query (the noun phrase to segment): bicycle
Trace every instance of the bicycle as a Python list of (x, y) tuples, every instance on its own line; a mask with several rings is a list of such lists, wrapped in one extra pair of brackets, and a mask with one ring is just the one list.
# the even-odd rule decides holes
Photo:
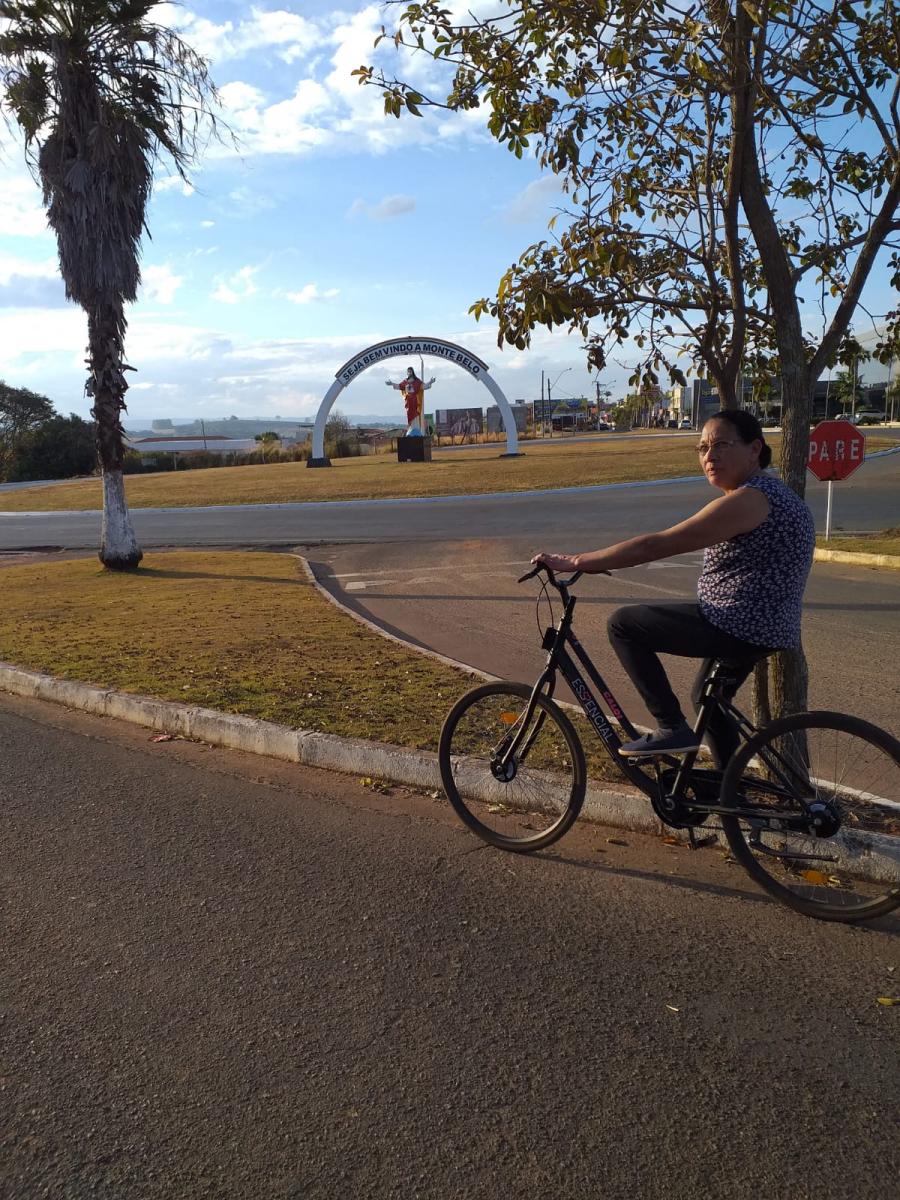
[[(544, 574), (538, 599), (539, 625), (541, 597), (550, 602), (551, 617), (541, 642), (549, 657), (535, 685), (497, 681), (474, 688), (461, 697), (444, 720), (439, 747), (440, 772), (446, 796), (465, 825), (490, 845), (515, 852), (535, 852), (556, 843), (578, 818), (587, 792), (587, 770), (583, 742), (571, 719), (552, 696), (560, 673), (608, 755), (624, 777), (648, 797), (658, 818), (669, 827), (686, 831), (692, 849), (718, 840), (715, 818), (734, 857), (765, 891), (802, 914), (845, 923), (880, 916), (900, 906), (900, 741), (861, 718), (823, 710), (783, 717), (758, 730), (727, 696), (733, 665), (718, 659), (706, 677), (694, 729), (701, 740), (715, 705), (736, 723), (741, 742), (723, 771), (703, 763), (700, 751), (652, 759), (622, 758), (619, 728), (628, 740), (638, 734), (572, 629), (576, 598), (570, 591), (582, 572), (562, 580), (542, 564), (519, 578), (520, 583)], [(560, 592), (563, 614), (554, 626), (548, 584)]]

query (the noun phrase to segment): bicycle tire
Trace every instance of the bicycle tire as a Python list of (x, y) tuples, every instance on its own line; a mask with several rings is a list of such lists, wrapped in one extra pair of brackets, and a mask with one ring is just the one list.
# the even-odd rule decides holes
[(444, 790), (456, 814), (469, 829), (492, 846), (519, 853), (535, 852), (554, 843), (569, 829), (581, 811), (586, 791), (586, 765), (581, 741), (569, 718), (547, 696), (537, 695), (535, 712), (516, 755), (504, 769), (511, 777), (500, 777), (497, 750), (517, 729), (524, 716), (533, 688), (523, 684), (499, 682), (476, 687), (461, 697), (445, 718), (439, 745), (439, 765)]
[[(900, 741), (863, 719), (834, 712), (814, 711), (778, 719), (754, 734), (731, 759), (723, 779), (721, 797), (723, 807), (772, 805), (816, 819), (817, 828), (803, 831), (759, 827), (764, 824), (722, 814), (722, 825), (734, 857), (764, 890), (799, 913), (819, 919), (848, 923), (878, 917), (900, 906)], [(781, 774), (781, 783), (771, 783), (775, 774)]]

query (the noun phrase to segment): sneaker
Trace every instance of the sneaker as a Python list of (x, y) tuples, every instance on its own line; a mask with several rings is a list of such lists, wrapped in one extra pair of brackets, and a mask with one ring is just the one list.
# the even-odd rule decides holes
[(687, 753), (700, 749), (700, 742), (693, 730), (685, 723), (676, 729), (659, 729), (624, 744), (618, 750), (619, 755), (627, 757), (655, 756), (665, 754)]

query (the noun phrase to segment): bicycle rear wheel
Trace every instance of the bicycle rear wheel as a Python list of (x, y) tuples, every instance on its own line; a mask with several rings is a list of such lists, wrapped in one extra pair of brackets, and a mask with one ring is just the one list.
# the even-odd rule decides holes
[(491, 845), (516, 852), (531, 852), (552, 844), (568, 830), (582, 809), (586, 785), (586, 766), (582, 747), (572, 723), (551, 699), (539, 694), (531, 719), (526, 716), (532, 689), (524, 684), (497, 682), (475, 688), (461, 698), (447, 716), (440, 737), (439, 762), (443, 786), (453, 808), (466, 826)]
[(900, 742), (886, 732), (858, 718), (831, 712), (810, 712), (777, 720), (752, 736), (729, 763), (722, 785), (721, 804), (754, 812), (753, 817), (722, 816), (722, 824), (734, 856), (764, 890), (802, 914), (826, 920), (849, 922), (880, 916), (900, 905)]

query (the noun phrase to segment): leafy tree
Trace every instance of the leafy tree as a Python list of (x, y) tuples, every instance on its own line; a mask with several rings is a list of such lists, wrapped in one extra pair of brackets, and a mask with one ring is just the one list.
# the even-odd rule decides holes
[(860, 388), (855, 370), (844, 370), (836, 373), (832, 382), (832, 390), (841, 407), (842, 413), (853, 412), (860, 396)]
[(279, 435), (275, 432), (271, 431), (265, 431), (265, 432), (255, 435), (254, 439), (257, 443), (266, 444), (280, 443)]
[(26, 431), (39, 425), (51, 417), (54, 411), (50, 399), (26, 388), (16, 388), (0, 380), (0, 470), (4, 475), (8, 471), (9, 459), (17, 442)]
[[(495, 298), (478, 300), (471, 311), (497, 317), (500, 340), (524, 349), (536, 325), (567, 326), (583, 333), (591, 365), (601, 369), (611, 349), (632, 336), (641, 354), (635, 382), (656, 383), (660, 370), (681, 383), (679, 356), (686, 355), (715, 379), (722, 405), (734, 405), (742, 358), (778, 364), (783, 405), (782, 476), (802, 496), (813, 388), (825, 368), (853, 352), (846, 334), (879, 254), (889, 262), (893, 283), (900, 286), (900, 122), (897, 110), (900, 26), (892, 3), (802, 0), (720, 0), (668, 3), (664, 0), (595, 0), (589, 5), (540, 5), (503, 0), (485, 17), (458, 18), (438, 0), (425, 0), (404, 7), (393, 40), (450, 65), (447, 89), (429, 98), (407, 83), (362, 66), (359, 80), (383, 87), (386, 113), (419, 115), (429, 103), (454, 110), (485, 108), (489, 131), (519, 157), (533, 151), (542, 167), (560, 177), (564, 197), (549, 239), (527, 248), (500, 281)], [(801, 658), (782, 653), (775, 657), (775, 710), (791, 711), (805, 702), (805, 668)], [(806, 292), (818, 299), (823, 333), (815, 339), (800, 318)], [(900, 317), (888, 313), (878, 357), (886, 355)]]
[(358, 435), (347, 417), (339, 410), (333, 408), (326, 422), (324, 437), (326, 453), (328, 457), (340, 458), (358, 456), (360, 452)]
[(183, 178), (198, 148), (200, 132), (217, 128), (210, 108), (216, 96), (204, 62), (172, 32), (149, 19), (156, 0), (0, 0), (0, 81), (5, 87), (7, 105), (24, 136), (28, 159), (41, 184), (49, 224), (56, 234), (61, 272), (68, 298), (81, 305), (88, 319), (87, 393), (92, 397), (104, 498), (100, 558), (107, 568), (134, 569), (142, 557), (126, 505), (122, 469), (125, 451), (121, 421), (127, 387), (124, 343), (126, 328), (125, 304), (134, 301), (140, 281), (140, 248), (156, 160), (166, 158)]
[(22, 434), (17, 441), (11, 453), (7, 478), (13, 482), (26, 480), (71, 478), (92, 473), (96, 462), (96, 430), (94, 425), (73, 413), (67, 418), (55, 413), (50, 419)]

